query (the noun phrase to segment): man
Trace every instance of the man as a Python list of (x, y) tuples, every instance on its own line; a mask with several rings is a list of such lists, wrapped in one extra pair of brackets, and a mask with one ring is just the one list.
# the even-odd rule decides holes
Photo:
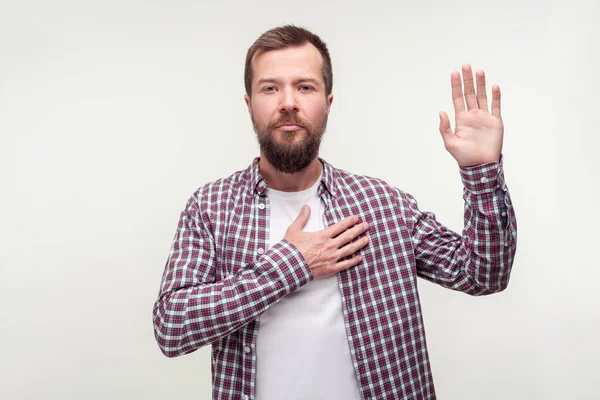
[(500, 112), (500, 89), (492, 87), (491, 114), (488, 110), (484, 72), (476, 72), (476, 92), (470, 65), (463, 66), (463, 83), (458, 72), (450, 76), (457, 123), (453, 132), (447, 114), (440, 113), (440, 130), (446, 148), (458, 162), (465, 191), (465, 226), (462, 236), (443, 227), (431, 213), (421, 212), (412, 196), (377, 179), (356, 175), (337, 169), (317, 156), (333, 99), (331, 62), (326, 45), (317, 36), (302, 28), (286, 26), (266, 31), (248, 50), (245, 69), (246, 102), (260, 146), (260, 156), (245, 170), (201, 187), (191, 198), (181, 216), (154, 309), (155, 336), (163, 353), (172, 358), (212, 344), (213, 399), (435, 399), (435, 393), (429, 363), (417, 286), (417, 276), (474, 296), (499, 292), (507, 286), (516, 247), (516, 221), (502, 173), (501, 153), (503, 128)]

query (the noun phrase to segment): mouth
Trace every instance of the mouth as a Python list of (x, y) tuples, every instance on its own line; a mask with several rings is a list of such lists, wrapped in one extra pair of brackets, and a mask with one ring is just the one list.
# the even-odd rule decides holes
[(294, 124), (284, 124), (277, 127), (277, 129), (280, 129), (286, 131), (292, 131), (297, 130), (304, 129), (304, 127), (300, 125)]

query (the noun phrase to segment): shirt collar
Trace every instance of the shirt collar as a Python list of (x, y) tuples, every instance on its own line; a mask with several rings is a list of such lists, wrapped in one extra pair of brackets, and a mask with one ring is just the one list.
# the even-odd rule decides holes
[[(337, 195), (335, 184), (336, 171), (334, 167), (323, 159), (319, 157), (319, 159), (323, 166), (321, 177), (321, 185), (319, 186), (318, 193), (320, 196), (326, 189), (334, 199)], [(256, 157), (253, 161), (249, 168), (249, 182), (252, 194), (257, 194), (262, 195), (265, 191), (267, 187), (267, 184), (265, 180), (260, 174), (258, 166), (261, 157)]]

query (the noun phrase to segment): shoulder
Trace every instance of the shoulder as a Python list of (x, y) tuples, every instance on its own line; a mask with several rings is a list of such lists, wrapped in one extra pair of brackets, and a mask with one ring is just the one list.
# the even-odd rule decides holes
[(215, 213), (233, 203), (239, 201), (249, 193), (252, 189), (252, 178), (250, 168), (234, 172), (230, 176), (218, 179), (200, 186), (192, 195), (189, 199), (186, 208), (189, 211), (200, 214), (207, 214)]
[(335, 169), (336, 180), (336, 189), (341, 202), (353, 209), (356, 207), (366, 213), (372, 213), (385, 219), (389, 217), (402, 219), (407, 226), (411, 226), (419, 212), (417, 202), (413, 196), (381, 179), (365, 175), (360, 175), (339, 169)]
[(339, 168), (333, 168), (335, 178), (336, 188), (343, 197), (365, 197), (371, 199), (377, 198), (394, 200), (402, 202), (407, 201), (412, 201), (412, 196), (382, 179), (365, 175), (355, 174)]

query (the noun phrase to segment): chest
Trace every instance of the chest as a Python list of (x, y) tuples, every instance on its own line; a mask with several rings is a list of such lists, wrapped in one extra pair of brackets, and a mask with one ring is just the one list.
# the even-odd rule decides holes
[[(352, 215), (357, 215), (361, 221), (368, 222), (371, 227), (369, 231), (370, 243), (360, 251), (364, 259), (361, 263), (350, 269), (339, 273), (342, 292), (348, 295), (358, 290), (389, 287), (388, 282), (412, 280), (416, 277), (414, 266), (414, 254), (411, 241), (410, 226), (401, 206), (388, 197), (362, 197), (348, 198), (322, 195), (311, 203), (313, 212), (308, 231), (314, 231), (328, 227)], [(236, 273), (240, 268), (250, 268), (274, 242), (282, 240), (291, 218), (297, 216), (295, 208), (282, 210), (279, 206), (273, 214), (273, 207), (268, 196), (264, 195), (241, 201), (234, 201), (222, 209), (214, 218), (215, 243), (218, 257), (217, 280)]]

